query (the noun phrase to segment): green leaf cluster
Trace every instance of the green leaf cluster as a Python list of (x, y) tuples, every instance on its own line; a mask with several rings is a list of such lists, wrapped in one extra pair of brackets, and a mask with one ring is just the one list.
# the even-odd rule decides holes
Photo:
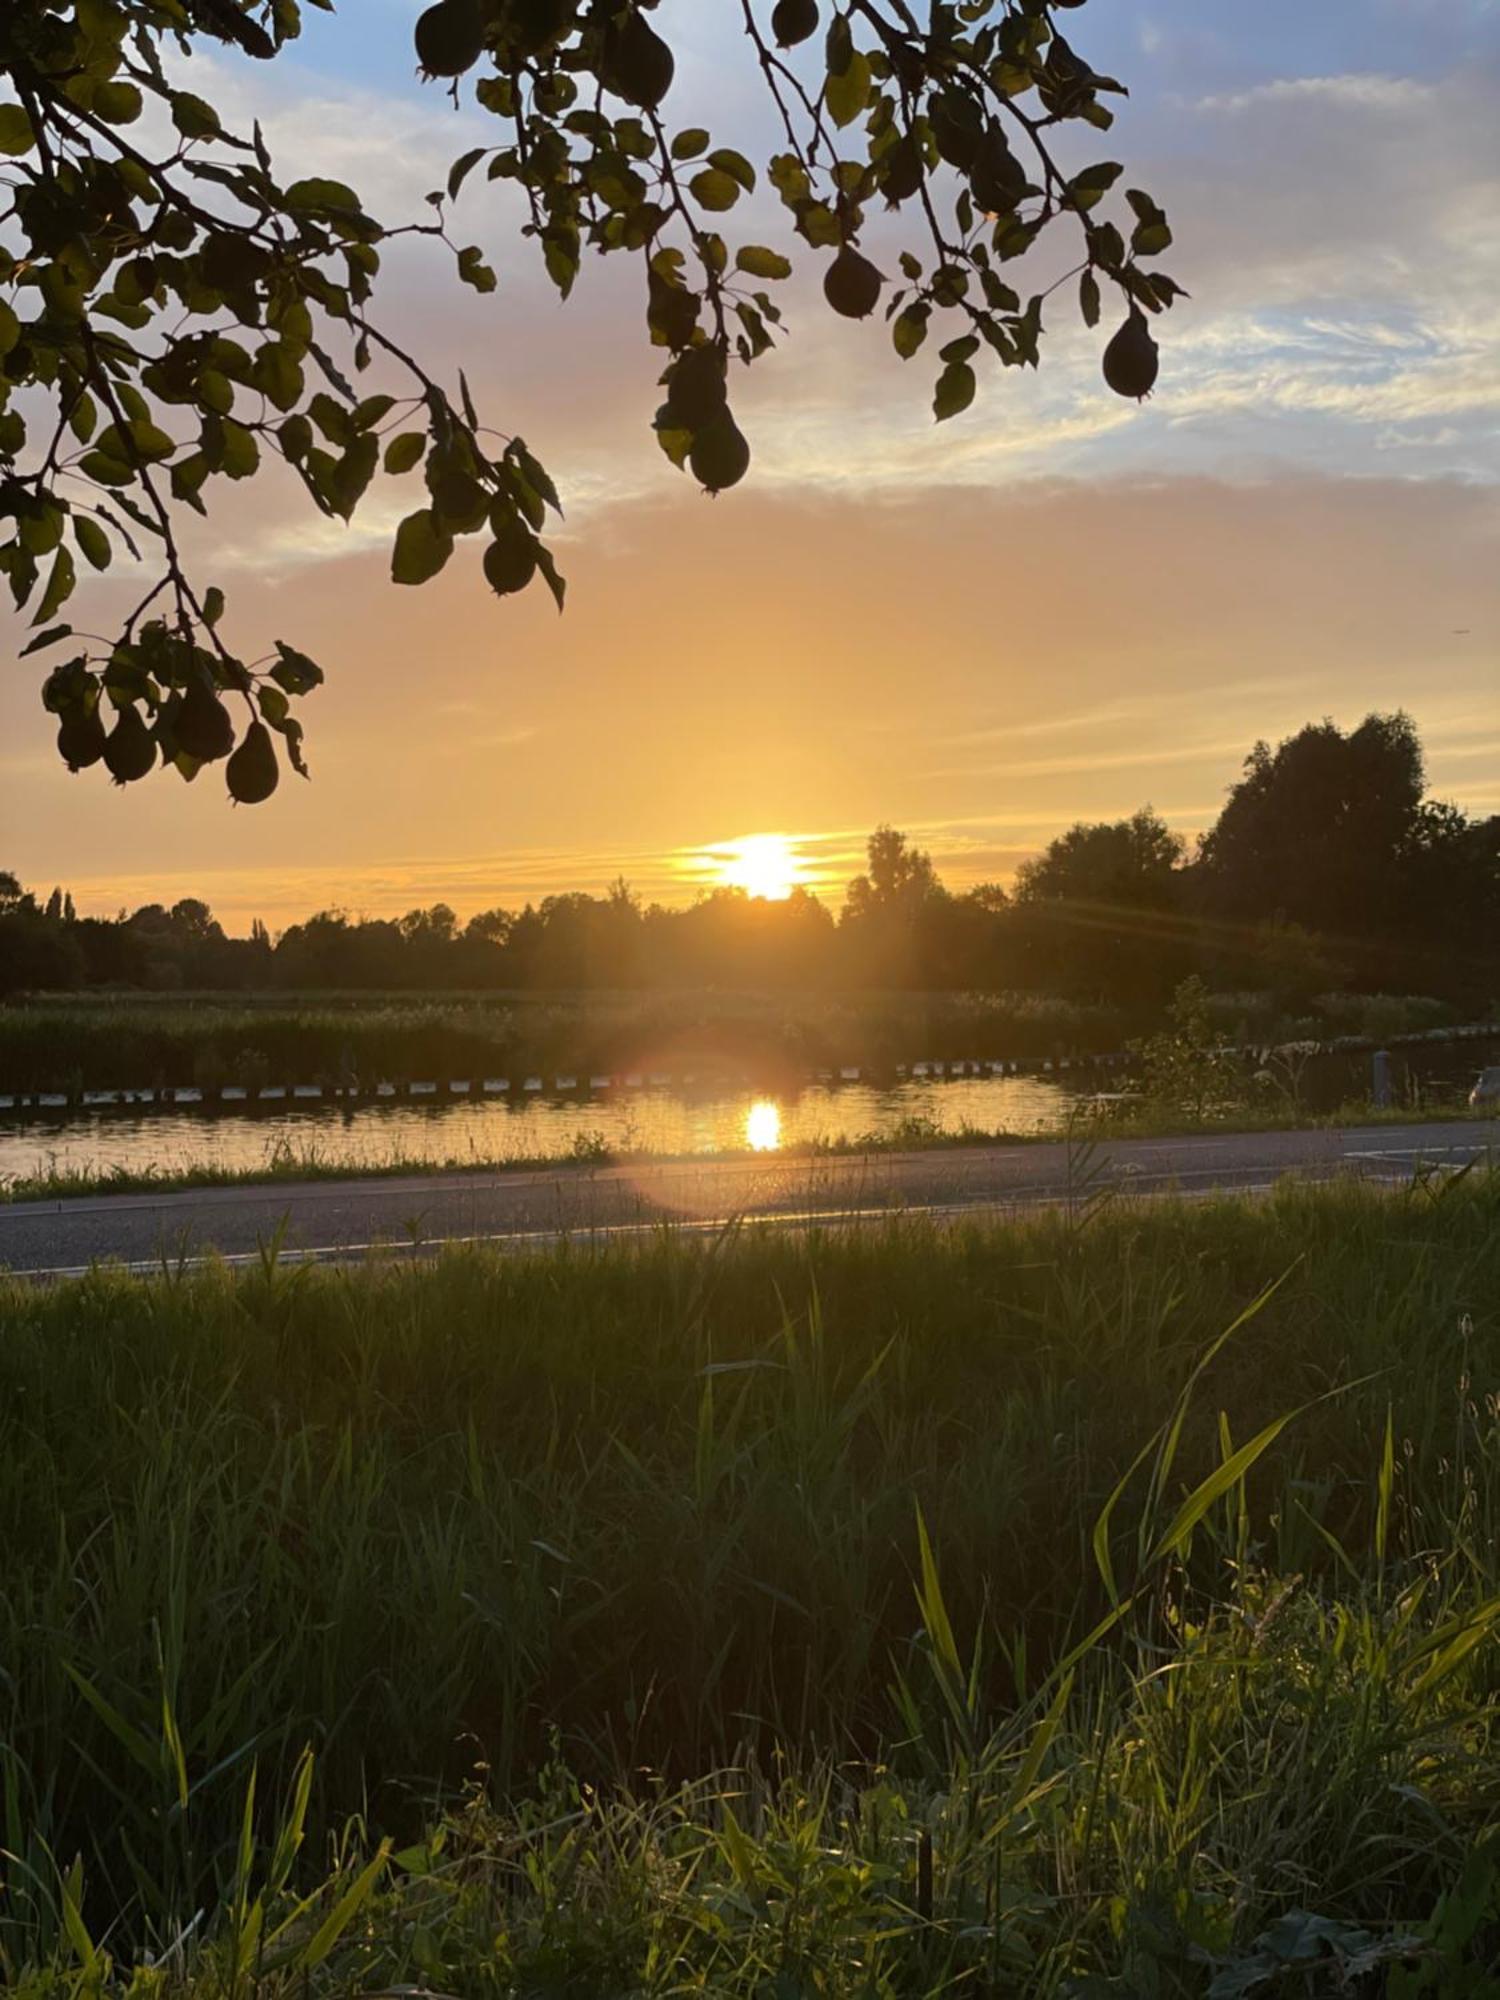
[[(115, 662), (159, 629), (148, 678), (168, 701), (182, 674), (162, 667), (164, 645), (249, 701), (302, 765), (292, 706), (315, 682), (233, 654), (180, 557), (178, 522), (279, 459), (321, 514), (347, 523), (378, 478), (422, 475), (426, 494), (402, 519), (391, 554), (394, 581), (417, 586), (444, 570), (460, 537), (481, 536), (485, 579), (505, 597), (541, 578), (561, 607), (564, 587), (542, 534), (558, 494), (526, 446), (483, 425), (462, 376), (453, 392), (373, 317), (388, 231), (346, 183), (319, 173), (283, 180), (258, 127), (236, 133), (209, 100), (177, 87), (167, 56), (206, 37), (270, 60), (301, 31), (301, 0), (7, 0), (0, 31), (0, 573), (44, 649), (73, 636), (58, 620), (80, 579), (127, 556), (144, 564), (148, 581), (116, 644), (83, 648), (69, 761), (82, 768)], [(745, 49), (777, 108), (777, 148), (759, 164), (700, 119), (679, 120), (677, 65), (653, 0), (436, 0), (417, 21), (418, 54), (430, 84), (492, 117), (495, 139), (462, 152), (420, 220), (398, 226), (447, 247), (460, 283), (490, 295), (502, 278), (483, 246), (449, 237), (450, 207), (481, 183), (509, 183), (548, 278), (568, 298), (587, 253), (630, 256), (640, 266), (646, 329), (664, 364), (655, 432), (663, 452), (716, 494), (745, 476), (751, 451), (731, 411), (731, 385), (781, 337), (783, 316), (769, 289), (793, 276), (793, 250), (811, 252), (834, 308), (854, 318), (881, 304), (897, 354), (910, 360), (945, 315), (932, 408), (945, 421), (977, 403), (982, 352), (1008, 367), (1038, 365), (1047, 287), (1024, 299), (1003, 268), (1070, 231), (1081, 317), (1097, 325), (1105, 283), (1131, 312), (1162, 312), (1181, 288), (1147, 264), (1172, 242), (1164, 211), (1134, 187), (1118, 224), (1104, 212), (1123, 167), (1065, 161), (1070, 123), (1106, 130), (1121, 83), (1093, 69), (1058, 28), (1058, 0), (976, 0), (935, 6), (921, 32), (902, 0), (747, 9)], [(894, 289), (858, 245), (883, 210), (911, 219)], [(200, 761), (180, 756), (146, 694), (164, 760), (189, 777)]]

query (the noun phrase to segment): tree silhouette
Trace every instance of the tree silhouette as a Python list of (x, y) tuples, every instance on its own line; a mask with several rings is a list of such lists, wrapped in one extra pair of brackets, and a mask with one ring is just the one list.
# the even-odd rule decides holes
[[(26, 653), (68, 649), (43, 688), (70, 768), (99, 765), (124, 784), (171, 764), (185, 779), (221, 761), (232, 796), (249, 804), (271, 796), (283, 757), (305, 773), (298, 705), (323, 675), (290, 641), (251, 661), (232, 650), (223, 592), (191, 576), (178, 543), (182, 516), (279, 457), (321, 513), (347, 522), (381, 468), (426, 488), (394, 536), (393, 579), (416, 586), (443, 569), (461, 536), (484, 538), (483, 575), (501, 597), (543, 580), (561, 607), (565, 590), (542, 531), (560, 496), (524, 440), (483, 425), (463, 375), (449, 384), (392, 337), (375, 312), (384, 247), (404, 234), (434, 238), (453, 250), (458, 280), (489, 293), (496, 275), (454, 232), (454, 203), (479, 178), (519, 190), (528, 237), (565, 298), (588, 251), (638, 259), (651, 338), (663, 359), (657, 443), (713, 493), (738, 482), (751, 455), (731, 410), (731, 382), (774, 344), (782, 321), (771, 291), (793, 268), (782, 248), (725, 236), (726, 216), (766, 181), (791, 232), (821, 265), (828, 306), (848, 318), (883, 309), (897, 353), (911, 358), (942, 325), (933, 409), (944, 420), (973, 401), (982, 351), (1008, 367), (1037, 365), (1047, 296), (1068, 281), (1088, 325), (1101, 318), (1101, 284), (1115, 287), (1124, 315), (1104, 373), (1119, 394), (1146, 394), (1157, 369), (1148, 323), (1180, 290), (1149, 264), (1172, 240), (1160, 207), (1133, 187), (1112, 220), (1105, 208), (1122, 166), (1092, 157), (1119, 83), (1093, 69), (1058, 26), (1083, 0), (936, 0), (921, 21), (906, 0), (724, 0), (775, 116), (776, 148), (759, 167), (679, 104), (673, 51), (653, 24), (653, 0), (439, 0), (416, 22), (416, 51), (427, 76), (495, 118), (495, 141), (465, 152), (419, 219), (383, 224), (348, 185), (322, 174), (283, 180), (257, 127), (233, 132), (216, 106), (182, 85), (183, 58), (206, 39), (270, 61), (300, 31), (300, 0), (8, 0), (0, 14), (0, 179), (6, 195), (0, 258), (0, 569), (36, 629)], [(84, 566), (105, 571), (123, 551), (148, 563), (148, 585), (113, 641), (80, 636), (64, 617)], [(872, 214), (900, 210), (896, 274), (888, 277), (861, 248)], [(1059, 227), (1072, 247), (1027, 298), (1010, 282)]]

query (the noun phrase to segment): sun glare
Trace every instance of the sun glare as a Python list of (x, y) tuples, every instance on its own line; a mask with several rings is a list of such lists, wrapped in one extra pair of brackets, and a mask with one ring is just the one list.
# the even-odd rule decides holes
[(759, 1152), (777, 1150), (781, 1142), (781, 1117), (778, 1105), (772, 1100), (759, 1100), (751, 1105), (746, 1118), (746, 1141), (749, 1149)]
[(801, 863), (793, 841), (782, 834), (761, 834), (743, 837), (720, 848), (723, 885), (742, 889), (750, 896), (773, 901), (785, 900), (801, 880)]

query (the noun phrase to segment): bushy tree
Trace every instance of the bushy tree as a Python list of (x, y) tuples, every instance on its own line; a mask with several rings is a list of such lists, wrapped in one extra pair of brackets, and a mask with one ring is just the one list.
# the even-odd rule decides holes
[(1181, 908), (1181, 877), (1186, 845), (1149, 806), (1124, 820), (1074, 825), (1018, 870), (1016, 943), (1028, 983), (1050, 990), (1132, 1004), (1151, 1003), (1172, 991), (1192, 963), (1193, 941)]
[[(416, 55), (431, 82), (494, 117), (495, 139), (458, 158), (444, 188), (393, 225), (370, 215), (356, 190), (326, 175), (283, 177), (256, 126), (239, 132), (190, 83), (189, 57), (205, 43), (271, 61), (300, 31), (300, 0), (4, 0), (0, 24), (0, 459), (0, 570), (36, 629), (26, 651), (63, 653), (44, 684), (64, 760), (132, 782), (169, 763), (184, 777), (223, 762), (232, 796), (257, 803), (275, 790), (282, 757), (304, 771), (298, 703), (322, 681), (320, 667), (286, 639), (260, 660), (236, 652), (222, 590), (190, 573), (178, 540), (183, 517), (280, 458), (322, 514), (348, 521), (380, 468), (422, 484), (394, 539), (393, 579), (414, 586), (438, 573), (463, 535), (483, 537), (485, 579), (503, 597), (542, 579), (561, 605), (564, 586), (542, 532), (559, 495), (527, 443), (483, 424), (462, 375), (448, 383), (392, 337), (376, 311), (382, 259), (393, 238), (427, 235), (452, 249), (458, 280), (488, 293), (497, 277), (451, 220), (464, 185), (482, 180), (518, 194), (526, 236), (565, 297), (588, 251), (636, 258), (664, 393), (654, 423), (660, 448), (715, 493), (743, 477), (751, 451), (731, 411), (731, 384), (774, 343), (782, 320), (771, 290), (793, 270), (784, 248), (727, 234), (727, 216), (766, 180), (836, 313), (857, 319), (883, 309), (897, 352), (911, 358), (941, 326), (933, 413), (947, 419), (973, 401), (982, 352), (1008, 367), (1037, 365), (1048, 296), (1066, 280), (1090, 326), (1110, 286), (1124, 316), (1104, 355), (1106, 381), (1121, 395), (1144, 396), (1156, 375), (1149, 321), (1180, 293), (1151, 262), (1172, 240), (1162, 209), (1139, 188), (1108, 213), (1121, 165), (1093, 156), (1120, 83), (1095, 71), (1069, 38), (1081, 0), (936, 0), (919, 15), (908, 0), (722, 0), (775, 116), (775, 148), (759, 165), (713, 132), (674, 87), (676, 63), (648, 0), (438, 0), (416, 22)], [(104, 571), (124, 553), (147, 564), (141, 596), (112, 643), (79, 636), (66, 617), (83, 565)], [(901, 211), (887, 274), (861, 246), (882, 208)], [(1025, 255), (1058, 229), (1071, 247), (1035, 280)]]
[(1389, 908), (1393, 871), (1415, 832), (1425, 786), (1421, 747), (1409, 715), (1371, 715), (1347, 735), (1330, 721), (1306, 726), (1272, 750), (1263, 740), (1254, 746), (1216, 824), (1202, 840), (1199, 863), (1215, 914), (1238, 919), (1284, 918), (1322, 936), (1366, 929)]
[(1482, 991), (1500, 958), (1500, 874), (1495, 837), (1452, 806), (1426, 798), (1422, 746), (1410, 715), (1371, 713), (1348, 734), (1329, 721), (1308, 725), (1273, 749), (1257, 743), (1215, 826), (1204, 836), (1195, 873), (1195, 896), (1230, 959), (1267, 922), (1298, 927), (1347, 968), (1355, 984), (1444, 991), (1463, 986)]
[(1169, 908), (1176, 900), (1178, 871), (1185, 857), (1185, 844), (1148, 805), (1127, 819), (1114, 822), (1078, 823), (1050, 842), (1040, 856), (1023, 863), (1017, 872), (1016, 897), (1021, 903), (1066, 902), (1079, 906)]

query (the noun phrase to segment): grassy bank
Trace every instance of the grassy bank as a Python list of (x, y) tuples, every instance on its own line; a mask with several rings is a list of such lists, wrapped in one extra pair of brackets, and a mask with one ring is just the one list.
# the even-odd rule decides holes
[(828, 995), (698, 992), (599, 992), (379, 997), (334, 995), (150, 999), (137, 995), (0, 1004), (0, 1089), (16, 1091), (311, 1082), (337, 1078), (348, 1063), (365, 1082), (590, 1071), (747, 1069), (766, 1081), (836, 1065), (888, 1067), (922, 1058), (1045, 1058), (1061, 1052), (1117, 1051), (1129, 1029), (1119, 1013), (1041, 996), (880, 992)]
[[(194, 1928), (159, 1978), (226, 1990), (495, 1993), (1049, 1991), (1202, 1991), (1214, 1967), (1246, 1967), (1238, 1993), (1341, 1960), (1422, 1967), (1483, 1949), (1492, 1909), (1500, 1543), (1500, 1187), (1478, 1177), (1393, 1197), (1340, 1189), (932, 1234), (908, 1226), (857, 1239), (742, 1237), (513, 1261), (462, 1252), (429, 1268), (265, 1269), (141, 1283), (105, 1275), (0, 1301), (0, 1971), (51, 1966), (52, 1992), (102, 1984), (101, 1944), (120, 1966)], [(1423, 1931), (1467, 1866), (1473, 1923)]]
[[(111, 1194), (162, 1193), (209, 1188), (442, 1175), (493, 1176), (630, 1162), (745, 1158), (745, 1151), (672, 1155), (641, 1149), (612, 1149), (603, 1134), (585, 1132), (567, 1152), (551, 1157), (484, 1156), (472, 1150), (446, 1157), (406, 1154), (398, 1147), (353, 1152), (312, 1139), (268, 1141), (260, 1158), (233, 1163), (160, 1161), (139, 1169), (105, 1164), (57, 1165), (40, 1146), (34, 1172), (0, 1177), (0, 1206), (29, 1201), (52, 1201)], [(920, 1118), (906, 1119), (887, 1132), (778, 1148), (778, 1159), (851, 1157), (996, 1145), (1017, 1146), (1053, 1143), (1065, 1139), (1144, 1139), (1216, 1133), (1417, 1126), (1437, 1119), (1473, 1122), (1487, 1132), (1495, 1126), (1494, 1110), (1471, 1110), (1461, 1095), (1433, 1094), (1433, 1100), (1419, 1108), (1351, 1101), (1328, 1113), (1316, 1114), (1288, 1106), (1238, 1107), (1217, 1116), (1196, 1118), (1149, 1104), (1112, 1106), (1102, 1113), (1078, 1112), (1054, 1131), (1015, 1133), (966, 1125), (952, 1133)]]

